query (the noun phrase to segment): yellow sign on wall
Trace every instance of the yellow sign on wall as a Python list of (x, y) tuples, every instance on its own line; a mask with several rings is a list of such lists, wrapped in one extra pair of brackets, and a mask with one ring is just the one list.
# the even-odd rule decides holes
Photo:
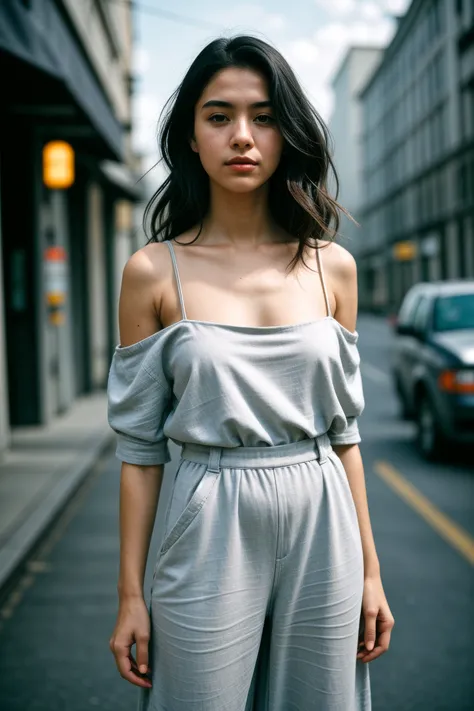
[(74, 151), (71, 145), (64, 141), (51, 141), (44, 146), (43, 151), (43, 182), (48, 188), (55, 189), (64, 189), (69, 187), (74, 183), (75, 175)]
[(417, 253), (417, 244), (413, 241), (401, 241), (394, 244), (393, 247), (393, 255), (396, 260), (401, 261), (408, 261), (414, 259)]

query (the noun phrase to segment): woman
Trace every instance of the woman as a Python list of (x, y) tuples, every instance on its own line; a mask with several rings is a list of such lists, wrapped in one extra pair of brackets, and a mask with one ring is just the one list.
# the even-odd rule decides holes
[[(153, 239), (130, 258), (124, 270), (119, 312), (121, 343), (115, 351), (109, 379), (109, 420), (118, 435), (117, 457), (121, 460), (121, 551), (118, 618), (110, 644), (122, 677), (142, 688), (141, 709), (261, 711), (345, 711), (371, 708), (368, 663), (388, 649), (393, 620), (385, 597), (369, 519), (357, 421), (363, 405), (356, 331), (356, 268), (353, 258), (332, 240), (337, 230), (338, 206), (325, 189), (330, 162), (326, 129), (303, 93), (290, 67), (275, 49), (256, 38), (242, 36), (214, 41), (197, 56), (174, 97), (161, 134), (161, 150), (170, 172), (149, 206)], [(183, 447), (166, 516), (164, 539), (155, 565), (150, 612), (143, 599), (144, 570), (165, 462), (169, 462), (168, 438)]]

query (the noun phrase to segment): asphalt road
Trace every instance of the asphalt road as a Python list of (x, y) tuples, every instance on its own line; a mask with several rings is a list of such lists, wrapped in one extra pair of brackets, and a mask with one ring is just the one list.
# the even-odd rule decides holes
[[(361, 419), (362, 445), (372, 523), (381, 564), (384, 587), (396, 621), (391, 648), (385, 656), (370, 665), (374, 711), (467, 711), (474, 708), (474, 645), (472, 639), (474, 627), (472, 557), (474, 535), (473, 506), (474, 471), (467, 458), (454, 451), (450, 464), (434, 465), (421, 460), (412, 443), (413, 427), (399, 420), (389, 377), (391, 333), (380, 319), (361, 317), (358, 324), (367, 407)], [(118, 555), (117, 517), (119, 482), (119, 467), (110, 451), (97, 465), (90, 478), (65, 511), (0, 604), (0, 708), (5, 711), (84, 711), (91, 709), (130, 711), (136, 706), (136, 690), (119, 677), (107, 644), (115, 620)], [(157, 518), (166, 503), (169, 476), (165, 484)], [(152, 558), (161, 533), (160, 523), (155, 530)]]

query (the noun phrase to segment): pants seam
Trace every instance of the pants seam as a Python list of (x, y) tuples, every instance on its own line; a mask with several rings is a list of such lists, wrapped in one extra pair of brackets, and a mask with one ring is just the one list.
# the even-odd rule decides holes
[(272, 617), (273, 611), (276, 595), (276, 590), (277, 588), (281, 570), (281, 560), (276, 558), (275, 561), (274, 572), (272, 584), (271, 589), (269, 602), (266, 613), (266, 617)]
[(279, 578), (279, 560), (280, 538), (280, 521), (279, 498), (275, 474), (273, 467), (272, 470), (273, 482), (275, 487), (276, 507), (276, 519), (277, 525), (275, 553), (274, 568), (274, 572), (270, 596), (270, 602), (268, 607), (267, 614), (271, 615), (273, 607), (276, 590)]

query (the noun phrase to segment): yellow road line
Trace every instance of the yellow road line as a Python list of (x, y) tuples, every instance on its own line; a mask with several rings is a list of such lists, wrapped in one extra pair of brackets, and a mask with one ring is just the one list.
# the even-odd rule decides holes
[(474, 566), (474, 539), (470, 534), (444, 514), (391, 465), (386, 462), (380, 461), (374, 463), (374, 471), (403, 499), (422, 517), (450, 544)]

